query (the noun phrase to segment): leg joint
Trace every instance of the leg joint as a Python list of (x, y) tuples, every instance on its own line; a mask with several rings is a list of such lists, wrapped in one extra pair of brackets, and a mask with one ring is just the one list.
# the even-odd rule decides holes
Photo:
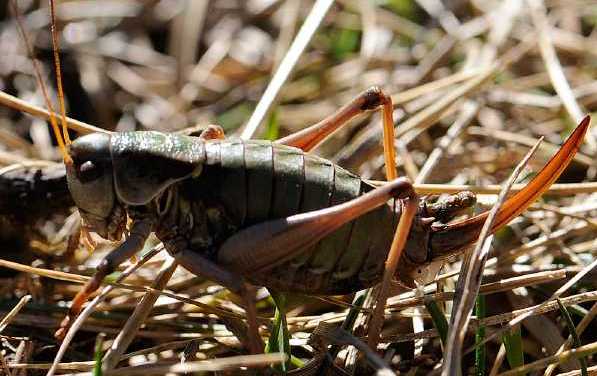
[(388, 183), (392, 185), (390, 195), (395, 198), (402, 199), (410, 199), (414, 202), (418, 202), (418, 197), (411, 182), (408, 178), (403, 177), (394, 180)]
[(378, 108), (381, 106), (391, 101), (390, 97), (385, 94), (379, 86), (373, 86), (368, 89), (362, 94), (363, 102), (361, 106), (361, 110), (366, 111), (373, 110)]

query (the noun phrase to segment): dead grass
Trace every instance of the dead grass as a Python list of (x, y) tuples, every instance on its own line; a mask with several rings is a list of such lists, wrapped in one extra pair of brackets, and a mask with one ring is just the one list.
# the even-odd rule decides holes
[[(597, 110), (597, 3), (593, 1), (428, 1), (389, 0), (385, 1), (214, 0), (207, 2), (169, 0), (141, 1), (60, 1), (58, 14), (67, 109), (75, 128), (87, 133), (87, 123), (109, 131), (148, 129), (172, 132), (197, 125), (221, 124), (229, 134), (250, 138), (279, 138), (320, 120), (366, 88), (376, 84), (392, 95), (395, 111), (399, 174), (411, 177), (421, 195), (449, 193), (466, 189), (479, 193), (479, 209), (491, 207), (508, 176), (538, 138), (546, 138), (511, 191), (520, 190), (531, 172), (542, 167), (583, 115)], [(575, 356), (582, 354), (591, 368), (597, 366), (594, 317), (597, 309), (595, 224), (597, 220), (596, 137), (590, 130), (580, 153), (545, 197), (496, 235), (483, 268), (478, 297), (485, 297), (485, 317), (473, 316), (458, 343), (463, 352), (453, 360), (465, 375), (483, 367), (483, 374), (527, 372), (581, 374)], [(278, 355), (248, 357), (233, 329), (244, 314), (240, 300), (211, 282), (183, 271), (152, 242), (146, 245), (150, 255), (123, 265), (121, 274), (110, 279), (56, 368), (57, 373), (91, 372), (97, 333), (107, 333), (103, 348), (111, 374), (158, 374), (225, 370), (241, 374), (240, 366), (252, 367), (284, 360)], [(0, 319), (0, 370), (9, 376), (46, 374), (59, 348), (52, 334), (66, 311), (65, 306), (111, 245), (94, 236), (99, 245), (93, 254), (84, 244), (66, 247), (74, 228), (66, 224), (74, 207), (17, 223), (11, 213), (0, 213)], [(0, 176), (24, 161), (30, 166), (60, 160), (44, 115), (43, 102), (29, 59), (7, 4), (0, 9)], [(455, 288), (462, 261), (457, 259), (445, 264), (435, 280), (417, 291), (396, 290), (387, 305), (379, 355), (391, 370), (413, 374), (440, 373), (445, 352), (424, 303), (430, 296), (450, 322), (453, 303), (464, 296)], [(305, 361), (323, 362), (322, 350), (337, 351), (336, 368), (359, 374), (354, 348), (362, 342), (344, 342), (336, 336), (317, 335), (318, 325), (343, 322), (351, 305), (351, 297), (294, 298), (288, 317), (293, 355)], [(380, 117), (374, 114), (357, 119), (315, 151), (367, 179), (383, 179)], [(25, 26), (48, 81), (54, 82), (47, 7), (18, 0)], [(500, 355), (501, 330), (508, 321), (520, 330), (525, 366), (511, 363), (514, 350), (510, 344)], [(260, 290), (258, 309), (264, 337), (268, 335), (274, 308), (265, 290)], [(570, 350), (569, 332), (555, 297), (569, 310), (583, 347)], [(485, 329), (484, 361), (471, 350), (480, 327)], [(24, 101), (16, 104), (11, 95)]]

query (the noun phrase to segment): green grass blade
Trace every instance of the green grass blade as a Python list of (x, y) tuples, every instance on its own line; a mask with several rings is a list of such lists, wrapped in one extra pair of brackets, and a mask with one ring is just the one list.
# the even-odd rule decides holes
[(291, 356), (290, 361), (290, 362), (294, 368), (301, 368), (305, 366), (305, 362), (302, 360), (294, 356)]
[(350, 29), (343, 28), (338, 31), (335, 31), (332, 35), (332, 44), (331, 49), (332, 53), (336, 59), (341, 60), (353, 53), (355, 53), (359, 45), (361, 36), (359, 31)]
[(265, 349), (265, 353), (277, 353), (282, 352), (287, 354), (287, 361), (274, 366), (275, 369), (282, 372), (287, 372), (291, 369), (292, 357), (290, 347), (290, 336), (287, 325), (286, 316), (286, 308), (287, 298), (285, 294), (271, 291), (269, 292), (276, 306), (274, 320), (270, 337)]
[(355, 294), (352, 304), (352, 306), (347, 314), (347, 315), (341, 326), (341, 328), (353, 334), (352, 331), (359, 314), (362, 309), (365, 300), (367, 296), (367, 290), (362, 290)]
[(390, 9), (399, 15), (413, 21), (418, 22), (418, 10), (417, 6), (415, 2), (411, 0), (388, 0), (384, 2)]
[(511, 368), (519, 367), (524, 365), (524, 357), (522, 339), (521, 334), (520, 327), (517, 327), (506, 333), (501, 337), (503, 342), (506, 350), (506, 357)]
[[(478, 376), (484, 376), (486, 369), (486, 348), (484, 344), (479, 346), (475, 350), (475, 366), (476, 372), (474, 373)], [(486, 316), (486, 301), (484, 295), (479, 295), (476, 302), (475, 313), (479, 321)], [(480, 325), (476, 332), (475, 340), (476, 344), (481, 343), (485, 337), (485, 325)]]
[(279, 137), (279, 131), (278, 110), (274, 109), (270, 114), (267, 121), (266, 130), (264, 138), (271, 141), (277, 140)]
[[(567, 309), (562, 303), (558, 297), (557, 302), (563, 317), (565, 319), (568, 329), (573, 341), (573, 347), (576, 348), (582, 346), (581, 342), (570, 314)], [(585, 357), (580, 357), (579, 360), (581, 367), (581, 376), (588, 376), (587, 362)]]
[(92, 372), (92, 376), (102, 376), (102, 365), (103, 351), (102, 349), (105, 335), (101, 332), (96, 339), (94, 350), (94, 361), (95, 363)]
[(425, 306), (427, 310), (431, 316), (433, 323), (439, 334), (441, 339), (442, 344), (445, 349), (448, 332), (448, 323), (445, 316), (442, 312), (437, 303), (433, 298), (429, 296), (425, 296), (424, 301)]
[[(354, 335), (353, 328), (367, 296), (368, 290), (363, 290), (356, 293), (352, 303), (352, 306), (349, 310), (341, 326), (341, 328)], [(331, 359), (335, 359), (337, 355), (341, 348), (341, 346), (335, 344), (331, 346), (329, 351)]]

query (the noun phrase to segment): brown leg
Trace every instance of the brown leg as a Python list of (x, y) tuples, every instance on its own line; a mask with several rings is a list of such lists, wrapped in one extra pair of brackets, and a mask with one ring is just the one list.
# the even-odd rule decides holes
[(63, 339), (71, 324), (76, 318), (80, 312), (84, 304), (88, 299), (99, 287), (105, 277), (115, 271), (116, 267), (133, 256), (142, 249), (147, 238), (151, 232), (153, 227), (153, 220), (149, 218), (141, 218), (133, 222), (129, 237), (120, 245), (109, 253), (100, 263), (95, 274), (76, 295), (73, 300), (68, 314), (61, 323), (60, 327), (55, 334), (55, 338)]
[[(390, 97), (386, 95), (377, 87), (373, 87), (364, 92), (334, 114), (320, 122), (304, 130), (276, 141), (286, 145), (298, 147), (308, 152), (345, 123), (357, 115), (370, 110), (374, 110), (381, 107), (384, 131), (384, 141), (383, 139), (386, 179), (393, 182), (397, 177), (395, 166), (394, 129), (393, 120), (393, 107)], [(369, 331), (369, 344), (372, 348), (376, 348), (383, 323), (383, 315), (390, 283), (396, 271), (397, 265), (405, 245), (412, 222), (416, 214), (418, 205), (418, 197), (409, 181), (403, 180), (406, 199), (402, 203), (403, 209), (386, 262), (383, 279), (378, 292), (378, 296)]]
[(415, 218), (418, 208), (418, 197), (411, 185), (407, 198), (401, 201), (403, 206), (401, 215), (394, 236), (386, 262), (382, 281), (379, 287), (376, 303), (369, 326), (368, 335), (368, 344), (374, 350), (376, 350), (384, 320), (384, 311), (390, 288), (391, 282), (395, 275), (398, 264), (408, 237), (409, 232), (414, 218)]
[(394, 137), (393, 106), (390, 97), (377, 87), (372, 87), (360, 94), (349, 103), (327, 118), (318, 123), (274, 142), (296, 147), (305, 151), (309, 151), (318, 145), (327, 137), (357, 115), (373, 110), (381, 109), (382, 111), (384, 134), (384, 155), (386, 162), (386, 175), (389, 181), (397, 177), (394, 166), (395, 162)]
[[(370, 110), (374, 110), (381, 107), (384, 131), (384, 137), (383, 141), (386, 177), (388, 181), (394, 181), (397, 177), (395, 166), (394, 129), (393, 122), (393, 107), (390, 97), (386, 95), (377, 87), (373, 87), (364, 92), (334, 114), (320, 122), (304, 130), (276, 141), (283, 144), (298, 147), (308, 152), (345, 123), (357, 115)], [(412, 222), (417, 212), (418, 198), (409, 181), (405, 179), (406, 200), (402, 203), (403, 209), (386, 262), (383, 279), (378, 292), (378, 296), (369, 331), (369, 344), (372, 348), (376, 348), (383, 323), (383, 315), (390, 283), (395, 274), (397, 265), (405, 245)]]
[(246, 282), (244, 288), (240, 296), (243, 298), (247, 317), (248, 329), (248, 340), (251, 353), (256, 354), (263, 353), (265, 346), (259, 333), (259, 327), (257, 319), (256, 299), (256, 288)]
[(236, 275), (205, 258), (196, 252), (189, 250), (183, 250), (173, 255), (178, 263), (194, 274), (202, 276), (227, 288), (234, 293), (240, 296), (244, 301), (249, 332), (248, 334), (249, 350), (254, 354), (258, 354), (263, 352), (264, 346), (259, 334), (255, 302), (255, 291), (253, 287), (246, 284), (241, 276)]

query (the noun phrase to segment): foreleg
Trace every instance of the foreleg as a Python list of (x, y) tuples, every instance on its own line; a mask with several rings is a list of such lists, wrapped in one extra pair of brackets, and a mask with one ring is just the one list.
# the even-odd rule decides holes
[(118, 266), (125, 261), (133, 256), (142, 249), (148, 236), (152, 231), (154, 225), (154, 221), (152, 217), (141, 217), (133, 221), (128, 238), (120, 245), (109, 253), (100, 263), (95, 274), (92, 277), (76, 295), (72, 301), (71, 306), (67, 315), (63, 320), (55, 335), (58, 339), (62, 339), (67, 332), (71, 324), (76, 318), (80, 312), (84, 304), (94, 292), (98, 289), (105, 277), (115, 271)]

